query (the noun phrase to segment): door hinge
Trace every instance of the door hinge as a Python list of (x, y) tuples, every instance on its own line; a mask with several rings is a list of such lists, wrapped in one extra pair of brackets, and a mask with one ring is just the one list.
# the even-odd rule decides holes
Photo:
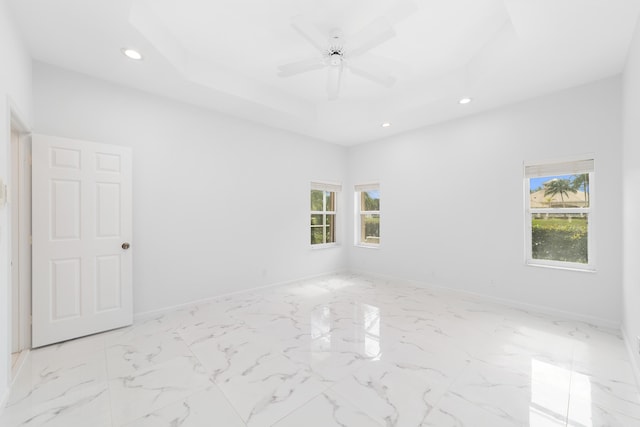
[(33, 318), (31, 313), (29, 316), (29, 324), (32, 325), (33, 321), (32, 322)]
[(32, 156), (30, 153), (27, 158), (28, 163), (31, 167), (32, 165)]
[(32, 245), (32, 236), (31, 234), (28, 238), (29, 244)]

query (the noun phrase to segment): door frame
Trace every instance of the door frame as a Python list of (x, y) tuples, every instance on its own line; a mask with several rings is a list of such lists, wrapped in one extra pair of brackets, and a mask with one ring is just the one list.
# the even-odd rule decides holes
[[(9, 340), (9, 361), (12, 353), (31, 349), (31, 253), (31, 169), (30, 162), (31, 140), (30, 130), (14, 102), (8, 98), (8, 114), (9, 168), (11, 203), (18, 203), (17, 218), (12, 214), (9, 215), (9, 226), (12, 231), (17, 227), (17, 241), (10, 237), (10, 253), (12, 259), (17, 257), (17, 266), (12, 267), (17, 269), (18, 306), (14, 306), (14, 277), (12, 273), (9, 289), (9, 306), (10, 310), (8, 332)], [(17, 144), (12, 140), (14, 131), (18, 134)], [(18, 325), (14, 324), (14, 315), (17, 310)], [(17, 370), (10, 370), (10, 379)], [(14, 182), (16, 167), (18, 182)], [(19, 367), (20, 359), (15, 367)], [(17, 340), (13, 341), (17, 333)]]

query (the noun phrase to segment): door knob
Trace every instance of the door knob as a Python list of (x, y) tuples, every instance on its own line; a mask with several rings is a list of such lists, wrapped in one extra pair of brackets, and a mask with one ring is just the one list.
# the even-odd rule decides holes
[(129, 249), (130, 245), (128, 242), (124, 242), (123, 244), (122, 242), (121, 248), (125, 250)]

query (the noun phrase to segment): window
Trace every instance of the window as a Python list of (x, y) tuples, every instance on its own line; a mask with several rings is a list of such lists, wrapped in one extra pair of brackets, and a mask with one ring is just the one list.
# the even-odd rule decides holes
[(592, 247), (594, 217), (593, 213), (594, 159), (569, 162), (532, 165), (525, 165), (526, 217), (526, 259), (528, 264), (557, 266), (590, 270), (594, 269), (593, 245)]
[(340, 185), (326, 183), (312, 182), (311, 187), (310, 200), (311, 204), (310, 225), (310, 239), (311, 245), (331, 244), (336, 242), (336, 195), (341, 189)]
[(356, 239), (356, 245), (371, 246), (377, 246), (380, 242), (380, 192), (378, 184), (368, 184), (364, 185), (355, 185), (356, 197), (357, 225), (356, 230), (357, 234)]

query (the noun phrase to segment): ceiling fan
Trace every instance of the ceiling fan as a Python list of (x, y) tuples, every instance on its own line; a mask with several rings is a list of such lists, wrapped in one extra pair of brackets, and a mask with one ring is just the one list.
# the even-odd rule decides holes
[(400, 2), (386, 14), (375, 19), (350, 37), (346, 37), (339, 28), (334, 29), (328, 34), (324, 34), (308, 19), (302, 15), (294, 17), (291, 24), (294, 29), (318, 51), (316, 57), (278, 66), (278, 73), (279, 77), (287, 77), (326, 67), (328, 72), (327, 87), (328, 100), (334, 100), (338, 98), (342, 76), (344, 69), (348, 69), (354, 74), (389, 88), (395, 83), (396, 78), (388, 73), (382, 59), (372, 55), (369, 51), (395, 36), (394, 25), (418, 10), (418, 6), (412, 0), (406, 0)]

